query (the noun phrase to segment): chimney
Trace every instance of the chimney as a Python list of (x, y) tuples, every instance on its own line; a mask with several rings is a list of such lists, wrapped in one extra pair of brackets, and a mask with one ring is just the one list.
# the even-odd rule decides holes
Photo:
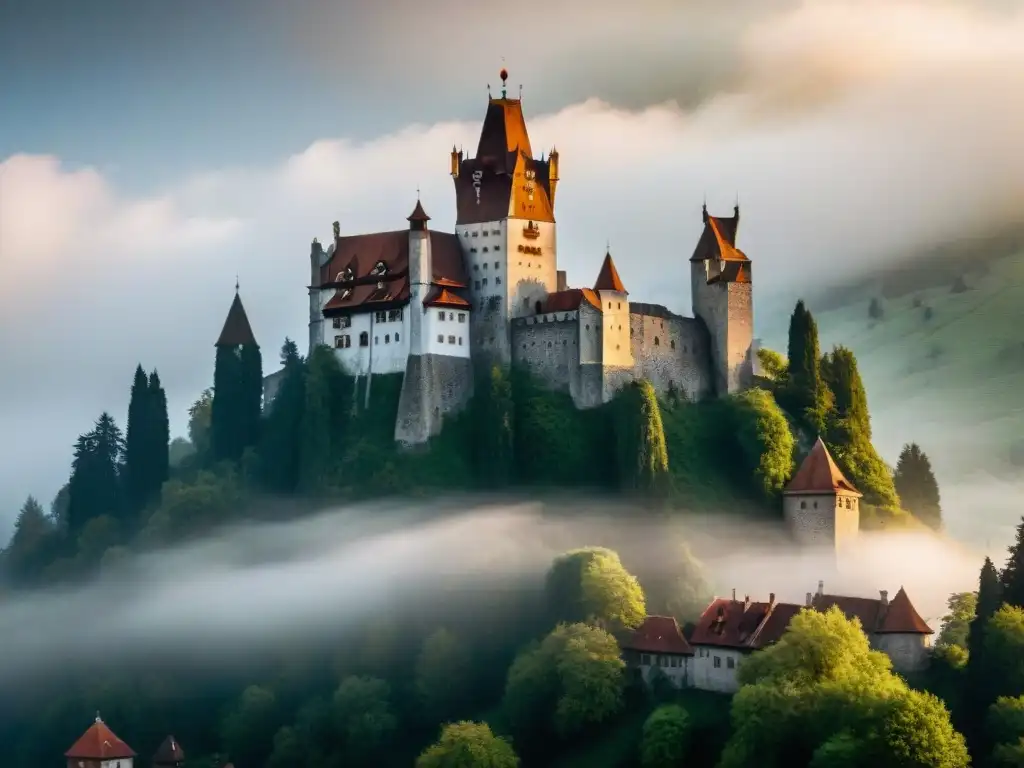
[(748, 610), (751, 603), (749, 595), (745, 595), (744, 602), (744, 611)]
[(732, 590), (732, 601), (735, 602), (736, 602), (736, 591), (734, 587)]
[(823, 595), (823, 591), (824, 585), (823, 580), (819, 580), (818, 584), (817, 595), (819, 596)]
[(773, 592), (769, 594), (769, 607), (773, 607), (775, 605), (776, 599), (776, 594)]
[(813, 596), (811, 592), (806, 592), (806, 599), (805, 606), (809, 608), (813, 606)]
[(558, 270), (556, 273), (556, 291), (560, 292), (567, 290), (567, 275), (565, 270)]
[(885, 609), (888, 605), (888, 592), (884, 590), (880, 590), (879, 595), (880, 593), (880, 598), (881, 606)]

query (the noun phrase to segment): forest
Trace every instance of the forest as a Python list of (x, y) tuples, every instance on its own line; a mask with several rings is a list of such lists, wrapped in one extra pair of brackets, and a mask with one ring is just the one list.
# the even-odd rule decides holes
[[(969, 744), (974, 765), (1018, 765), (1024, 750), (1024, 592), (1019, 538), (1003, 570), (986, 561), (977, 594), (954, 595), (929, 671), (921, 680), (905, 680), (892, 673), (887, 657), (871, 650), (860, 626), (839, 614), (802, 613), (779, 643), (740, 665), (742, 687), (735, 697), (643, 685), (621, 660), (620, 644), (647, 614), (674, 615), (685, 627), (710, 599), (702, 564), (678, 541), (671, 572), (649, 573), (640, 557), (603, 548), (570, 549), (554, 559), (541, 585), (511, 585), (466, 607), (428, 599), (419, 606), (381, 606), (381, 621), (202, 676), (177, 668), (86, 669), (55, 686), (0, 693), (1, 739), (25, 766), (57, 759), (100, 709), (115, 732), (146, 756), (172, 731), (196, 766), (420, 765), (424, 766), (603, 765), (684, 766), (771, 766), (967, 766)], [(422, 451), (402, 451), (392, 441), (401, 376), (375, 376), (371, 385), (347, 375), (326, 346), (303, 358), (290, 340), (281, 347), (283, 379), (275, 400), (263, 407), (261, 350), (255, 343), (217, 347), (212, 386), (190, 408), (188, 438), (170, 439), (165, 394), (157, 373), (138, 368), (130, 390), (125, 431), (105, 412), (77, 442), (69, 479), (46, 511), (32, 496), (26, 500), (0, 564), (9, 596), (85, 581), (116, 568), (123, 559), (201, 538), (235, 520), (302, 516), (328, 505), (382, 497), (429, 498), (459, 490), (492, 493), (570, 488), (630, 500), (632, 508), (661, 518), (701, 511), (781, 520), (780, 493), (817, 435), (864, 496), (862, 527), (925, 526), (942, 530), (939, 490), (924, 451), (909, 442), (892, 469), (872, 447), (867, 397), (851, 350), (820, 351), (814, 319), (801, 301), (792, 314), (786, 356), (763, 349), (757, 387), (738, 394), (691, 403), (674, 391), (659, 400), (649, 383), (636, 382), (603, 407), (578, 412), (566, 394), (546, 391), (521, 370), (481, 369), (472, 402)]]

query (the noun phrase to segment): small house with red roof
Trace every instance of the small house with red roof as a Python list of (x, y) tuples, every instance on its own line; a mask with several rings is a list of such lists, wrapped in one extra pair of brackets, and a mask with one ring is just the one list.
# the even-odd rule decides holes
[(117, 736), (102, 720), (98, 713), (94, 722), (65, 753), (68, 768), (134, 768), (135, 751)]
[(839, 548), (856, 538), (859, 532), (859, 506), (862, 495), (844, 475), (835, 462), (820, 436), (784, 490), (783, 497), (784, 517), (797, 542), (805, 546)]
[[(747, 388), (753, 383), (752, 261), (737, 246), (739, 207), (729, 216), (713, 216), (703, 206), (700, 233), (689, 263), (689, 288), (694, 317), (684, 317), (660, 305), (641, 303), (632, 299), (608, 248), (592, 287), (572, 287), (559, 266), (555, 210), (561, 160), (557, 149), (534, 156), (521, 99), (507, 94), (507, 70), (501, 69), (501, 92), (488, 97), (475, 155), (452, 146), (449, 171), (453, 183), (455, 218), (451, 231), (436, 231), (419, 199), (402, 229), (346, 235), (337, 221), (327, 247), (314, 238), (309, 253), (309, 352), (322, 344), (332, 348), (344, 371), (357, 378), (391, 374), (404, 377), (394, 438), (407, 446), (424, 442), (439, 431), (442, 420), (467, 403), (473, 386), (471, 358), (504, 367), (521, 363), (550, 388), (568, 392), (579, 409), (601, 405), (632, 380), (647, 379), (662, 396), (674, 390), (694, 400)], [(264, 389), (267, 403), (279, 388), (280, 374), (269, 374)], [(686, 265), (679, 263), (663, 280), (687, 280)]]
[(647, 616), (644, 621), (622, 645), (623, 657), (629, 667), (638, 669), (644, 680), (650, 683), (654, 669), (659, 670), (678, 688), (691, 686), (692, 671), (691, 669), (694, 653), (675, 618), (662, 616)]
[(825, 611), (836, 606), (850, 619), (857, 618), (872, 647), (889, 655), (896, 672), (914, 672), (927, 666), (933, 631), (919, 615), (902, 586), (890, 602), (887, 591), (880, 591), (878, 599), (827, 594), (821, 581), (816, 593), (807, 593), (804, 605), (776, 601), (775, 593), (770, 594), (767, 602), (753, 601), (748, 596), (738, 601), (734, 592), (732, 598), (715, 598), (701, 615), (688, 639), (693, 655), (690, 668), (689, 685), (699, 689), (730, 693), (738, 689), (737, 670), (744, 659), (752, 653), (776, 643), (781, 639), (793, 617), (803, 610)]

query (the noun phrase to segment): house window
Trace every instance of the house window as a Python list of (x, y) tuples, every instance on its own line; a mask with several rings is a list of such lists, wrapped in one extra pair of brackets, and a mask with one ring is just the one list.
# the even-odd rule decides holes
[(375, 319), (374, 317), (376, 323), (383, 323), (387, 321), (387, 317), (386, 312), (382, 311), (377, 311), (379, 312), (375, 312)]
[(641, 654), (640, 661), (640, 665), (650, 666), (650, 656), (647, 654)]
[(390, 334), (386, 334), (385, 337), (385, 344), (389, 344), (390, 342)]
[(440, 321), (444, 321), (446, 316), (446, 313), (442, 310), (438, 312), (438, 317)]
[(345, 349), (350, 348), (351, 344), (351, 336), (347, 335), (339, 335), (335, 337), (335, 347), (338, 349)]
[(472, 232), (472, 237), (477, 237), (479, 236), (479, 232), (475, 231)]
[(332, 322), (333, 328), (338, 329), (342, 328), (341, 323), (341, 318), (339, 317), (335, 317)]
[(721, 666), (721, 659), (718, 655), (713, 658), (713, 667), (716, 668), (720, 668)]
[(369, 341), (368, 332), (365, 331), (360, 333), (359, 342), (360, 347), (369, 347)]
[(670, 660), (670, 666), (676, 669), (679, 665), (679, 661), (678, 657), (674, 656), (672, 656)]
[(536, 314), (541, 314), (542, 310), (542, 306), (540, 301), (539, 300), (535, 302), (535, 310)]
[(477, 253), (477, 248), (473, 247), (471, 247), (470, 250), (471, 253)]
[(487, 246), (485, 246), (482, 248), (482, 252), (487, 253), (488, 251), (489, 250)]
[(459, 336), (461, 337), (458, 337), (458, 345), (463, 345), (463, 337)]
[(494, 235), (500, 235), (502, 231), (498, 230), (491, 230), (491, 234)]
[(398, 343), (400, 339), (400, 337), (399, 333), (395, 333), (395, 334), (394, 338), (396, 343)]
[[(496, 261), (494, 263), (494, 268), (497, 269), (499, 268), (500, 264), (500, 262)], [(495, 250), (497, 250), (496, 248)]]
[(496, 245), (492, 247), (494, 251), (500, 251), (500, 246), (498, 245)]
[(482, 266), (483, 266), (483, 269), (487, 269), (489, 267), (489, 263), (485, 262), (484, 262)]
[(656, 346), (660, 346), (660, 341), (659, 337), (655, 336), (654, 339), (654, 345)]
[(846, 500), (846, 507), (847, 509), (851, 509), (852, 508), (851, 501), (848, 497)]
[(437, 339), (438, 343), (442, 343), (444, 342), (444, 338), (443, 335), (438, 334)]
[(617, 302), (617, 309), (621, 309), (621, 302)]
[(451, 321), (455, 319), (454, 314), (455, 313), (449, 312), (448, 316), (448, 320)]
[(800, 506), (801, 509), (805, 509), (807, 508), (806, 501), (801, 501)]
[(474, 288), (476, 289), (480, 289), (481, 285), (480, 281), (479, 280), (475, 280), (474, 283)]
[(457, 318), (458, 322), (460, 323), (464, 323), (465, 321), (465, 313), (458, 313)]
[(455, 336), (451, 335), (449, 336), (448, 337), (448, 343), (450, 344), (454, 344), (456, 343)]
[(500, 285), (501, 283), (501, 279), (500, 277), (496, 277), (495, 279), (495, 283), (496, 285)]
[(487, 286), (488, 284), (488, 277), (487, 279), (486, 277), (482, 279), (482, 284), (483, 286)]
[(735, 659), (731, 657), (727, 657), (726, 661), (727, 663), (727, 668), (730, 669), (734, 669), (735, 667)]
[(396, 309), (388, 311), (388, 322), (394, 322), (401, 321), (403, 318), (403, 311), (400, 307), (400, 309)]

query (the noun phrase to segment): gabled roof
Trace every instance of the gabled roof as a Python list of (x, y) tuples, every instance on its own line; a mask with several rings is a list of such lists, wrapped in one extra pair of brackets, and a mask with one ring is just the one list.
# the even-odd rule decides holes
[(110, 729), (97, 715), (96, 720), (86, 731), (65, 753), (65, 757), (86, 760), (106, 760), (136, 757), (136, 753), (114, 733)]
[(882, 633), (927, 634), (933, 634), (933, 630), (931, 630), (915, 609), (902, 585), (894, 598), (888, 605), (880, 626), (876, 631)]
[(675, 654), (680, 655), (693, 655), (693, 649), (686, 640), (675, 618), (660, 616), (647, 616), (643, 623), (623, 645), (623, 649), (627, 649), (647, 653)]
[(565, 312), (578, 310), (584, 304), (589, 304), (593, 309), (601, 310), (601, 301), (593, 289), (569, 289), (548, 294), (542, 304), (541, 313)]
[(448, 288), (436, 285), (431, 287), (431, 291), (423, 301), (423, 305), (427, 307), (449, 307), (467, 310), (472, 306), (469, 302)]
[(803, 495), (844, 493), (860, 496), (860, 492), (847, 480), (832, 458), (820, 436), (783, 492), (789, 495)]
[(607, 252), (597, 279), (594, 286), (594, 291), (611, 291), (623, 293), (628, 293), (626, 291), (609, 252)]
[(179, 742), (175, 739), (173, 735), (169, 735), (162, 743), (152, 758), (153, 765), (168, 766), (174, 766), (185, 761), (185, 754)]
[(237, 290), (220, 335), (215, 346), (231, 346), (256, 345), (257, 343)]
[(696, 262), (711, 260), (740, 261), (744, 262), (749, 260), (744, 253), (736, 248), (736, 240), (739, 218), (738, 208), (732, 217), (717, 217), (709, 215), (705, 206), (703, 213), (704, 219), (704, 228), (694, 252), (690, 260)]

